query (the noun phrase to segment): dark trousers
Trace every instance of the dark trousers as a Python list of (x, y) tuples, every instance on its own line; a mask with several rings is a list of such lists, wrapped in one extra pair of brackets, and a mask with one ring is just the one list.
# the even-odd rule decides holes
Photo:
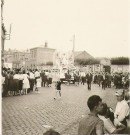
[(8, 95), (8, 91), (7, 84), (3, 84), (3, 90), (2, 97), (4, 97)]
[(43, 81), (42, 79), (41, 85), (43, 88)]
[(101, 82), (99, 79), (98, 84), (100, 87)]
[(47, 81), (42, 81), (42, 88), (44, 86), (45, 88), (46, 82)]
[(102, 85), (102, 89), (106, 90), (105, 89), (106, 87), (106, 82), (107, 81), (103, 80)]
[(85, 77), (82, 77), (81, 80), (81, 84), (83, 84), (84, 86), (85, 81)]
[(108, 87), (111, 88), (111, 81), (108, 82)]
[(87, 82), (88, 88), (88, 90), (91, 90), (91, 82)]
[(33, 91), (33, 89), (35, 81), (34, 79), (30, 79), (30, 91)]

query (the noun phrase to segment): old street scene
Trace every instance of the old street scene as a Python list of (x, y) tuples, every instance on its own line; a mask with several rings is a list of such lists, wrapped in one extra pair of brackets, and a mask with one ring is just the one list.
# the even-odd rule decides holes
[(129, 62), (128, 27), (128, 1), (116, 0), (111, 1), (105, 0), (76, 0), (18, 0), (1, 0), (1, 114), (1, 134), (4, 135), (87, 135), (116, 134), (130, 134), (130, 121), (129, 117), (130, 113), (130, 100), (129, 83), (130, 79)]

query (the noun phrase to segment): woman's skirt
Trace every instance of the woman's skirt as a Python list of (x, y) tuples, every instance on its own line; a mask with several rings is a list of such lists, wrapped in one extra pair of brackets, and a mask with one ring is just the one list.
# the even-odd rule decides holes
[(52, 78), (49, 78), (48, 83), (51, 84), (52, 84)]
[(23, 86), (23, 80), (19, 80), (19, 90), (22, 90)]
[(14, 79), (13, 82), (13, 89), (14, 91), (18, 91), (19, 89), (19, 80), (18, 79)]

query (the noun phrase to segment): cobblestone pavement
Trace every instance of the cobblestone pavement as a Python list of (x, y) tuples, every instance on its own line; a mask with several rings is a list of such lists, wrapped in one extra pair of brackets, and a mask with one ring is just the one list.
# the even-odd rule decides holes
[(86, 84), (85, 85), (75, 86), (72, 83), (71, 86), (67, 86), (63, 84), (62, 87), (62, 98), (60, 99), (54, 100), (54, 89), (53, 87), (47, 88), (40, 88), (40, 93), (33, 92), (26, 95), (11, 97), (6, 97), (2, 99), (2, 135), (43, 135), (43, 134), (47, 129), (46, 125), (52, 126), (53, 128), (54, 129), (62, 134), (72, 134), (76, 135), (77, 133), (78, 127), (78, 123), (81, 117), (87, 113), (89, 111), (86, 103), (89, 96), (96, 94), (100, 96), (103, 100), (105, 102), (114, 109), (116, 104), (116, 99), (114, 94), (116, 90), (112, 88), (107, 88), (106, 90), (102, 90), (98, 85), (93, 84), (92, 86), (92, 90), (88, 92)]

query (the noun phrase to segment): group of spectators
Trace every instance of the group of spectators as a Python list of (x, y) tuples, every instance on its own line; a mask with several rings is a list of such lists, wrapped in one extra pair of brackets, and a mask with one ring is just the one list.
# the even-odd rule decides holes
[(29, 69), (31, 70), (28, 70), (24, 71), (26, 70), (16, 69), (9, 69), (3, 68), (2, 73), (2, 96), (4, 97), (10, 95), (16, 96), (17, 95), (25, 95), (30, 92), (34, 91), (38, 91), (39, 87), (43, 87), (48, 86), (46, 87), (51, 87), (52, 81), (52, 77), (50, 72), (46, 73), (43, 71), (38, 71), (37, 69), (33, 70)]

